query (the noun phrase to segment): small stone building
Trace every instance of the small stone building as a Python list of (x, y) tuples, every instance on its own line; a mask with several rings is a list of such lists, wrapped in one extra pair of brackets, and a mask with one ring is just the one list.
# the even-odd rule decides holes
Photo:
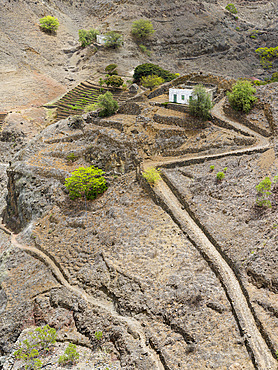
[[(183, 87), (179, 87), (170, 88), (169, 91), (169, 102), (184, 104), (189, 104), (192, 95), (193, 89), (194, 86), (187, 86)], [(211, 99), (212, 101), (214, 92), (216, 90), (215, 88), (205, 87), (207, 92), (208, 92)]]
[(106, 36), (104, 35), (97, 35), (96, 38), (96, 42), (101, 45), (105, 45), (106, 40)]

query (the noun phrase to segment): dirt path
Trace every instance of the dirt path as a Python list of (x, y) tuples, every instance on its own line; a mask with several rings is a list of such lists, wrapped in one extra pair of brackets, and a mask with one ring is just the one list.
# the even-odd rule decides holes
[[(221, 281), (225, 288), (229, 300), (234, 310), (235, 315), (241, 330), (244, 334), (244, 338), (248, 348), (251, 350), (256, 368), (262, 370), (273, 370), (278, 368), (277, 361), (273, 358), (272, 354), (256, 324), (256, 322), (239, 281), (232, 269), (218, 251), (216, 247), (209, 240), (201, 229), (195, 222), (167, 185), (162, 179), (151, 191), (156, 199), (185, 233), (197, 248), (206, 258)], [(226, 117), (223, 111), (223, 105), (225, 97), (219, 103), (215, 105), (212, 111), (212, 115), (224, 121), (229, 125), (233, 126), (237, 130), (246, 132), (249, 135), (256, 137), (257, 141), (255, 145), (245, 149), (241, 149), (213, 155), (201, 155), (189, 158), (188, 156), (182, 158), (155, 162), (151, 161), (144, 163), (141, 170), (150, 167), (172, 167), (186, 165), (193, 161), (197, 162), (207, 159), (213, 159), (231, 155), (250, 154), (256, 152), (261, 152), (270, 148), (270, 143), (266, 138), (237, 122)]]
[[(174, 220), (187, 235), (194, 245), (197, 247), (210, 263), (224, 286), (241, 330), (244, 334), (244, 338), (253, 355), (255, 367), (262, 370), (273, 370), (278, 368), (277, 363), (273, 356), (256, 324), (255, 319), (252, 313), (239, 281), (231, 268), (215, 247), (209, 240), (201, 229), (191, 217), (164, 181), (160, 181), (158, 185), (151, 189), (153, 194), (166, 211), (171, 215)], [(19, 243), (16, 238), (18, 236), (8, 231), (4, 226), (0, 226), (1, 229), (11, 235), (11, 243), (16, 247), (24, 250), (31, 255), (40, 260), (49, 267), (60, 284), (81, 297), (87, 302), (98, 307), (138, 333), (140, 344), (143, 350), (148, 353), (150, 359), (152, 359), (154, 369), (160, 370), (165, 369), (158, 356), (149, 346), (146, 346), (146, 338), (139, 322), (132, 318), (119, 315), (111, 302), (98, 300), (92, 297), (79, 287), (70, 285), (59, 268), (52, 259), (39, 249)], [(242, 131), (257, 138), (257, 144), (244, 149), (233, 150), (213, 155), (200, 155), (182, 156), (178, 158), (166, 158), (162, 160), (152, 161), (146, 161), (141, 170), (150, 167), (172, 167), (185, 165), (194, 162), (234, 155), (250, 154), (257, 152), (262, 152), (270, 148), (270, 144), (267, 139), (239, 123), (225, 117), (223, 110), (223, 106), (224, 98), (212, 109), (212, 114), (216, 117), (226, 122), (238, 131)]]
[(130, 317), (123, 316), (118, 314), (114, 307), (113, 303), (96, 299), (89, 295), (82, 289), (77, 286), (70, 285), (66, 279), (61, 271), (51, 258), (50, 258), (44, 253), (40, 250), (35, 247), (27, 246), (22, 244), (17, 241), (17, 235), (13, 233), (2, 225), (1, 224), (0, 229), (12, 236), (11, 237), (11, 244), (15, 247), (23, 250), (35, 258), (39, 260), (45, 264), (50, 269), (52, 273), (59, 283), (65, 287), (70, 291), (76, 294), (82, 298), (88, 303), (94, 306), (99, 308), (128, 327), (134, 332), (138, 334), (139, 342), (143, 352), (148, 354), (153, 363), (153, 369), (161, 370), (165, 370), (165, 369), (159, 358), (159, 357), (156, 353), (151, 347), (146, 345), (147, 341), (144, 333), (142, 329), (141, 324), (137, 320)]
[(258, 369), (267, 369), (272, 370), (277, 368), (277, 362), (272, 356), (271, 352), (258, 329), (254, 318), (250, 309), (246, 298), (242, 290), (239, 282), (233, 271), (221, 255), (199, 227), (193, 220), (164, 181), (160, 181), (154, 189), (156, 195), (165, 206), (174, 219), (201, 253), (206, 256), (206, 258), (221, 281), (225, 288), (228, 297), (230, 301), (241, 329), (244, 334), (244, 338), (254, 357), (254, 361)]

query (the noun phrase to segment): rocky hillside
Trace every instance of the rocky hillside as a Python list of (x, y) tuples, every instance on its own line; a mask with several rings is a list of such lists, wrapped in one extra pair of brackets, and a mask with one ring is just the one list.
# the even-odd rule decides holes
[[(247, 76), (259, 76), (264, 74), (254, 51), (261, 46), (277, 46), (277, 1), (239, 1), (235, 3), (238, 11), (236, 16), (225, 10), (226, 2), (213, 0), (209, 1), (178, 0), (173, 3), (165, 1), (75, 1), (36, 1), (22, 0), (10, 1), (2, 0), (0, 27), (0, 73), (1, 77), (0, 96), (0, 110), (7, 110), (21, 106), (40, 105), (62, 94), (68, 88), (100, 71), (110, 62), (116, 62), (120, 67), (120, 73), (131, 77), (133, 69), (142, 62), (151, 61), (174, 72), (184, 72), (200, 70), (238, 77)], [(124, 46), (118, 50), (109, 50), (89, 48), (80, 51), (78, 40), (78, 29), (96, 27), (103, 33), (114, 29), (124, 34)], [(150, 52), (149, 56), (141, 51), (130, 33), (132, 22), (140, 18), (151, 19), (156, 32), (149, 41), (144, 42)], [(47, 35), (39, 30), (39, 19), (46, 15), (53, 15), (59, 19), (60, 25), (56, 36)]]
[[(277, 90), (277, 83), (258, 88), (259, 102), (251, 113), (241, 118), (243, 124), (231, 118), (222, 98), (217, 96), (212, 121), (200, 122), (189, 117), (187, 113), (174, 110), (159, 103), (163, 96), (144, 94), (123, 105), (117, 114), (107, 119), (102, 119), (89, 112), (77, 126), (72, 118), (58, 122), (44, 130), (18, 152), (7, 169), (8, 191), (4, 220), (9, 229), (21, 234), (8, 236), (1, 231), (1, 285), (0, 358), (4, 370), (21, 365), (10, 356), (30, 327), (48, 324), (56, 328), (59, 341), (49, 356), (43, 359), (51, 369), (57, 369), (57, 357), (68, 342), (76, 343), (81, 354), (81, 365), (85, 370), (88, 363), (94, 369), (180, 369), (277, 369), (274, 353), (277, 347), (277, 278), (275, 269), (277, 233), (277, 189), (272, 192), (273, 208), (260, 211), (255, 205), (254, 187), (264, 174), (272, 177), (277, 173), (276, 100), (269, 97)], [(107, 171), (108, 190), (94, 201), (71, 200), (63, 184), (65, 178), (77, 167), (96, 164)], [(163, 185), (153, 189), (139, 182), (139, 162), (144, 166), (163, 166)], [(202, 75), (201, 79), (218, 81), (218, 93), (229, 81)], [(103, 332), (100, 352), (96, 351), (95, 331)], [(216, 172), (225, 168), (225, 181), (216, 182)], [(183, 219), (187, 213), (191, 215), (197, 233)], [(163, 187), (168, 187), (172, 200), (167, 204)], [(98, 367), (100, 353), (103, 359), (103, 367)], [(212, 260), (207, 245), (217, 257)], [(74, 153), (73, 164), (67, 157)], [(177, 208), (170, 208), (179, 201)]]

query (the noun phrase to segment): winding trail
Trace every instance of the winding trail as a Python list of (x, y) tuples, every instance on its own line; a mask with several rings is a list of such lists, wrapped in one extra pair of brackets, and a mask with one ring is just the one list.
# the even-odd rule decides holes
[[(274, 370), (278, 368), (277, 363), (273, 356), (256, 324), (256, 322), (249, 305), (248, 300), (243, 291), (239, 281), (232, 269), (205, 234), (202, 230), (196, 223), (168, 186), (165, 181), (161, 180), (155, 187), (151, 188), (146, 182), (142, 183), (149, 191), (158, 203), (170, 214), (173, 219), (186, 234), (193, 244), (206, 258), (224, 286), (228, 297), (234, 310), (235, 315), (240, 328), (244, 336), (247, 345), (252, 354), (255, 367), (261, 370)], [(135, 319), (119, 315), (111, 302), (93, 298), (82, 289), (77, 286), (70, 285), (59, 268), (52, 259), (48, 257), (45, 253), (35, 247), (27, 246), (22, 244), (17, 241), (17, 236), (1, 225), (0, 229), (11, 235), (11, 243), (16, 247), (25, 251), (48, 266), (58, 282), (69, 290), (82, 298), (87, 302), (97, 307), (121, 322), (138, 334), (139, 339), (142, 350), (148, 354), (153, 363), (154, 369), (161, 370), (165, 370), (165, 366), (162, 363), (158, 355), (151, 347), (146, 345), (146, 338), (139, 321)], [(269, 141), (264, 137), (241, 124), (226, 117), (223, 111), (223, 106), (224, 98), (212, 108), (212, 115), (218, 119), (226, 122), (228, 126), (233, 127), (236, 131), (243, 132), (256, 138), (257, 142), (256, 144), (247, 148), (232, 150), (221, 153), (209, 155), (196, 155), (167, 158), (155, 161), (145, 161), (141, 167), (139, 173), (149, 167), (169, 167), (182, 166), (191, 163), (196, 163), (209, 159), (214, 159), (234, 155), (250, 154), (265, 151), (271, 147)], [(143, 181), (141, 176), (139, 181)]]
[[(248, 300), (243, 291), (239, 281), (232, 269), (222, 256), (216, 247), (212, 243), (186, 210), (163, 179), (152, 188), (145, 183), (144, 186), (149, 186), (149, 190), (157, 202), (170, 214), (173, 219), (186, 234), (195, 247), (204, 255), (224, 286), (229, 300), (234, 310), (235, 315), (248, 347), (252, 352), (254, 364), (257, 369), (264, 370), (273, 370), (278, 368), (277, 362), (272, 355), (271, 351), (259, 330), (252, 312), (249, 305)], [(168, 160), (156, 162), (152, 161), (143, 164), (140, 170), (142, 171), (149, 167), (172, 167), (185, 165), (193, 162), (197, 163), (207, 159), (214, 159), (232, 155), (249, 154), (257, 152), (263, 152), (271, 147), (268, 140), (264, 137), (241, 124), (233, 120), (226, 117), (223, 111), (223, 105), (225, 97), (220, 102), (216, 104), (212, 110), (212, 115), (221, 120), (226, 122), (228, 126), (233, 126), (235, 130), (242, 132), (255, 137), (257, 141), (256, 145), (246, 148), (213, 155), (202, 155), (189, 158), (185, 157), (174, 160)]]
[(139, 340), (143, 353), (148, 353), (148, 357), (152, 360), (154, 369), (161, 370), (165, 370), (165, 368), (161, 362), (159, 357), (156, 353), (151, 347), (146, 345), (147, 341), (143, 330), (142, 329), (141, 324), (137, 320), (130, 317), (119, 315), (117, 311), (115, 310), (112, 302), (96, 299), (89, 295), (82, 289), (77, 286), (70, 285), (66, 279), (61, 271), (51, 258), (50, 258), (43, 252), (35, 247), (24, 245), (17, 241), (17, 236), (19, 235), (13, 233), (4, 226), (0, 224), (0, 229), (11, 236), (11, 242), (13, 246), (22, 250), (23, 250), (35, 258), (39, 260), (49, 267), (52, 273), (59, 283), (73, 293), (84, 299), (86, 302), (102, 310), (106, 314), (111, 315), (115, 319), (116, 319), (126, 326), (130, 328), (133, 332), (137, 333)]

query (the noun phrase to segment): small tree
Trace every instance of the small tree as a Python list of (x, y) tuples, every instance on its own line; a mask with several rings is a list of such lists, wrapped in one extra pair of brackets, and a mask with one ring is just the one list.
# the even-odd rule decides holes
[(165, 70), (159, 66), (151, 63), (145, 63), (140, 65), (139, 65), (135, 68), (133, 76), (134, 80), (134, 82), (138, 83), (144, 75), (145, 76), (152, 75), (156, 75), (163, 78), (166, 82), (170, 81), (178, 77), (174, 74), (169, 72), (170, 71)]
[(110, 48), (114, 48), (114, 49), (119, 47), (122, 46), (123, 42), (123, 38), (122, 35), (114, 31), (110, 31), (105, 34), (106, 39), (105, 40), (105, 46)]
[(164, 81), (164, 79), (156, 75), (151, 75), (147, 76), (143, 76), (141, 79), (141, 83), (144, 87), (149, 88), (152, 90), (155, 87), (161, 85)]
[(105, 117), (110, 116), (115, 113), (118, 108), (118, 105), (117, 101), (113, 99), (113, 96), (111, 92), (108, 91), (104, 94), (99, 96), (98, 99), (97, 105), (101, 110), (99, 114), (101, 117)]
[(236, 8), (234, 4), (231, 3), (229, 4), (224, 8), (227, 10), (231, 13), (233, 14), (237, 14), (238, 13)]
[(256, 89), (251, 85), (253, 84), (249, 81), (243, 80), (239, 80), (234, 84), (232, 88), (232, 92), (228, 92), (227, 94), (229, 102), (232, 108), (239, 111), (243, 111), (244, 113), (248, 113), (257, 99), (254, 95), (256, 91)]
[(118, 75), (117, 66), (116, 64), (110, 64), (105, 67), (105, 72), (107, 72), (110, 76), (113, 75)]
[(205, 120), (209, 118), (210, 116), (210, 112), (212, 105), (210, 97), (206, 90), (204, 86), (200, 84), (200, 85), (195, 86), (193, 90), (191, 99), (189, 101), (189, 106), (190, 114)]
[(98, 194), (102, 194), (107, 188), (106, 181), (103, 176), (105, 173), (100, 169), (96, 167), (92, 166), (87, 168), (81, 167), (76, 170), (72, 173), (71, 177), (65, 179), (65, 186), (68, 190), (71, 199), (79, 198), (83, 196), (87, 199), (95, 199)]
[(45, 355), (45, 352), (49, 351), (51, 346), (56, 343), (56, 330), (47, 325), (43, 327), (44, 328), (39, 327), (33, 330), (28, 333), (28, 339), (23, 340), (19, 345), (19, 349), (13, 353), (16, 359), (24, 361), (25, 365), (25, 369), (39, 369), (42, 367), (43, 363), (39, 357), (40, 353)]
[(119, 87), (123, 85), (124, 81), (122, 78), (116, 75), (112, 75), (108, 77), (103, 81), (106, 83), (107, 87), (111, 86), (114, 87)]
[(257, 193), (257, 197), (256, 202), (260, 207), (265, 206), (270, 208), (272, 207), (271, 200), (269, 199), (272, 193), (271, 190), (272, 183), (269, 177), (265, 177), (265, 179), (260, 182), (256, 187)]
[(153, 34), (154, 32), (153, 26), (151, 22), (147, 20), (141, 19), (134, 22), (133, 21), (132, 28), (132, 35), (136, 37), (141, 39), (146, 38)]
[(85, 47), (89, 45), (94, 41), (95, 41), (97, 36), (99, 33), (99, 31), (95, 29), (87, 30), (89, 31), (82, 29), (81, 28), (78, 32), (79, 36), (79, 42), (81, 43), (81, 47)]
[(53, 33), (53, 34), (57, 31), (59, 24), (59, 23), (58, 19), (52, 16), (48, 16), (41, 18), (39, 22), (40, 22), (40, 28), (45, 32), (49, 33)]

